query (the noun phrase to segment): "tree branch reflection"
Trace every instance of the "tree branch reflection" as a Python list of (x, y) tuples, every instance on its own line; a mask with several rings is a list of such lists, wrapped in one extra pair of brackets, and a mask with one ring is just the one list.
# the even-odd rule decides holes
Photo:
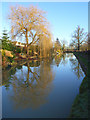
[(76, 58), (74, 59), (72, 58), (70, 59), (72, 71), (75, 73), (78, 78), (78, 79), (82, 76), (83, 78), (83, 72), (81, 67), (77, 59)]
[(61, 55), (57, 55), (56, 57), (55, 55), (55, 62), (57, 66), (58, 67), (61, 61)]
[(11, 99), (14, 101), (15, 105), (15, 109), (20, 108), (24, 109), (25, 108), (30, 108), (30, 107), (34, 109), (35, 108), (39, 107), (44, 104), (48, 101), (47, 99), (48, 95), (50, 92), (52, 88), (52, 81), (54, 78), (54, 74), (53, 76), (52, 70), (50, 65), (50, 61), (46, 62), (48, 61), (40, 61), (40, 65), (37, 67), (30, 67), (30, 62), (28, 62), (22, 67), (23, 68), (19, 70), (17, 69), (16, 73), (13, 75), (13, 79), (12, 83), (13, 89), (13, 93), (14, 93), (12, 97), (11, 95)]
[(68, 61), (67, 62), (66, 55), (68, 54), (64, 53), (62, 56), (62, 60), (61, 64), (63, 64), (65, 66), (66, 65)]

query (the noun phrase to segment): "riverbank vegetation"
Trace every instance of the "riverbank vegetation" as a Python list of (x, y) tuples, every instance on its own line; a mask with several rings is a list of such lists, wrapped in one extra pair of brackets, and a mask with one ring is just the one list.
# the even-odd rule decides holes
[(11, 66), (16, 63), (15, 62), (16, 60), (25, 59), (32, 60), (46, 58), (50, 58), (58, 55), (59, 56), (63, 54), (63, 52), (72, 51), (85, 51), (89, 50), (88, 47), (88, 38), (87, 40), (88, 35), (89, 34), (85, 33), (83, 28), (81, 28), (78, 25), (72, 36), (72, 40), (69, 46), (66, 47), (66, 41), (64, 40), (59, 40), (58, 37), (54, 43), (53, 38), (53, 37), (48, 20), (47, 20), (45, 15), (45, 11), (44, 11), (40, 9), (36, 6), (31, 5), (30, 7), (26, 7), (17, 5), (18, 6), (11, 6), (10, 9), (9, 19), (11, 24), (11, 29), (9, 33), (9, 35), (6, 30), (3, 31), (3, 35), (1, 40), (2, 42), (2, 50), (1, 48), (2, 56), (2, 65), (6, 67), (7, 65)]
[[(1, 40), (2, 42), (2, 49), (0, 50), (2, 54), (2, 64), (3, 68), (8, 67), (9, 67), (13, 66), (17, 64), (17, 61), (22, 60), (34, 60), (38, 59), (49, 58), (49, 59), (57, 55), (59, 56), (62, 55), (62, 50), (61, 45), (58, 38), (56, 39), (55, 43), (52, 42), (51, 46), (48, 46), (49, 43), (45, 43), (45, 41), (43, 42), (42, 40), (42, 45), (40, 46), (41, 43), (39, 44), (40, 43), (36, 44), (32, 44), (29, 48), (29, 53), (27, 56), (27, 51), (26, 44), (24, 43), (19, 42), (10, 40), (10, 38), (9, 38), (6, 30), (3, 31), (3, 36)], [(46, 40), (45, 38), (44, 40)]]
[[(40, 9), (35, 6), (31, 6), (27, 8), (22, 6), (18, 6), (20, 5), (16, 6), (11, 6), (11, 9), (10, 13), (9, 18), (11, 25), (11, 30), (9, 34), (8, 34), (6, 30), (3, 31), (3, 35), (1, 40), (2, 42), (2, 50), (1, 48), (2, 56), (2, 65), (5, 67), (9, 65), (10, 66), (14, 64), (15, 62), (15, 60), (22, 59), (34, 59), (49, 58), (54, 56), (57, 54), (62, 54), (62, 51), (61, 46), (59, 42), (59, 40), (58, 38), (54, 44), (53, 41), (53, 36), (51, 32), (49, 23), (46, 18), (45, 15), (45, 11), (40, 10)], [(9, 35), (10, 37), (10, 38), (8, 37)]]
[(52, 46), (52, 35), (49, 29), (50, 29), (49, 24), (45, 16), (45, 12), (42, 10), (41, 10), (35, 6), (31, 6), (27, 8), (26, 8), (22, 6), (12, 6), (11, 8), (11, 12), (9, 18), (11, 22), (11, 30), (12, 38), (13, 40), (16, 36), (21, 42), (20, 37), (21, 35), (26, 45), (25, 48), (26, 46), (26, 51), (28, 58), (29, 56), (30, 49), (29, 49), (31, 45), (38, 45), (40, 53), (40, 57), (44, 56), (45, 57), (50, 56), (50, 52), (49, 52)]

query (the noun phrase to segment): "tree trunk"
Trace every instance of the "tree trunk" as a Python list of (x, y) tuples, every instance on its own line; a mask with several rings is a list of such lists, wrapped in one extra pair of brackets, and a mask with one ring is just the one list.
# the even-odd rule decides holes
[(80, 49), (80, 36), (79, 35), (80, 35), (79, 31), (81, 30), (79, 28), (78, 30), (78, 52)]
[(78, 38), (78, 52), (80, 49), (80, 42)]
[(29, 62), (27, 65), (28, 69), (27, 78), (27, 80), (26, 80), (29, 86), (29, 71), (30, 73), (29, 66)]
[(41, 49), (41, 45), (40, 47), (40, 57), (42, 57), (41, 51), (42, 53)]
[(42, 56), (42, 49), (41, 46), (42, 48), (41, 42), (40, 40), (40, 59)]
[(29, 50), (28, 41), (28, 37), (27, 33), (28, 33), (26, 28), (26, 38), (27, 50), (27, 55), (29, 55)]
[(36, 48), (35, 43), (34, 46), (34, 55), (35, 57)]

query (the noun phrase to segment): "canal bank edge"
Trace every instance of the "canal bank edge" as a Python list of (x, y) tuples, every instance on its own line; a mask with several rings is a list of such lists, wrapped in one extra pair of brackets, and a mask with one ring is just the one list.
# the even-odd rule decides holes
[(90, 51), (85, 51), (87, 52), (74, 52), (74, 54), (78, 60), (86, 76), (84, 78), (80, 86), (79, 90), (79, 94), (77, 95), (75, 100), (72, 106), (71, 113), (69, 117), (72, 118), (90, 118), (89, 110), (90, 111), (89, 109), (90, 107), (89, 101), (90, 99), (89, 97), (90, 93), (89, 85), (90, 71), (89, 69), (90, 67), (89, 68), (90, 64), (89, 66), (90, 62), (89, 55)]

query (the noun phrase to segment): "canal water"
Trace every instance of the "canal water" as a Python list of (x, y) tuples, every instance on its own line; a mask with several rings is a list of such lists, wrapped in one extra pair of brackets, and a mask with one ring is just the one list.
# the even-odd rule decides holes
[(2, 71), (2, 81), (3, 79), (2, 86), (2, 114), (3, 118), (68, 118), (70, 114), (72, 106), (76, 97), (79, 93), (79, 88), (82, 82), (85, 75), (78, 61), (74, 55), (72, 54), (74, 53), (70, 53), (60, 56), (56, 56), (55, 58), (48, 60), (50, 59), (41, 60), (35, 61), (37, 60), (31, 61), (24, 61), (18, 64), (16, 67), (8, 68), (7, 69)]

